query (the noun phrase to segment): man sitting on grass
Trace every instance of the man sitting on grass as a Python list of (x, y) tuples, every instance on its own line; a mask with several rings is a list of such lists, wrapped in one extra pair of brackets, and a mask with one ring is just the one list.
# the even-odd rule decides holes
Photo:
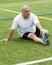
[[(0, 41), (9, 41), (14, 32), (17, 27), (19, 31), (19, 33), (21, 38), (26, 39), (30, 39), (34, 41), (34, 42), (38, 42), (44, 44), (44, 45), (48, 45), (49, 44), (48, 37), (49, 32), (45, 29), (43, 29), (36, 15), (30, 12), (30, 10), (29, 6), (25, 5), (21, 7), (21, 13), (16, 16), (13, 21), (13, 23), (7, 37), (5, 38), (7, 39), (3, 39)], [(38, 38), (41, 36), (44, 38), (42, 39)]]

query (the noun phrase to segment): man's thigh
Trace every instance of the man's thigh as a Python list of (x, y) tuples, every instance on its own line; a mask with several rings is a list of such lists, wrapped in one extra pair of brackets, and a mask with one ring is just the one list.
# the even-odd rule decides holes
[[(32, 33), (34, 32), (28, 32), (24, 33), (25, 34), (21, 37), (24, 39), (31, 39), (27, 36), (31, 33)], [(36, 30), (36, 32), (34, 34), (38, 37), (40, 36), (40, 31), (37, 27)]]
[(24, 39), (28, 39), (29, 41), (28, 35), (32, 32), (28, 32), (24, 33), (25, 34), (21, 37)]

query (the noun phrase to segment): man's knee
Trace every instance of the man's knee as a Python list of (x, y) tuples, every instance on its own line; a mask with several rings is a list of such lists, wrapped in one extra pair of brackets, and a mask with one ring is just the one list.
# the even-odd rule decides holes
[(28, 38), (34, 39), (32, 38), (36, 36), (35, 35), (34, 33), (29, 33)]

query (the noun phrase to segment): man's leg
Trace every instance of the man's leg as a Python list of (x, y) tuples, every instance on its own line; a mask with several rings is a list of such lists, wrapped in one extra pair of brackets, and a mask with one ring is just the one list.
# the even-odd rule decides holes
[(35, 42), (43, 43), (43, 40), (38, 37), (33, 33), (29, 33), (28, 36), (28, 38), (33, 40)]
[(49, 45), (49, 42), (48, 37), (49, 33), (46, 29), (42, 29), (44, 30), (42, 34), (43, 40), (46, 45)]
[[(37, 35), (38, 33), (37, 33), (38, 31), (37, 31), (36, 34), (31, 32), (26, 32), (26, 33), (24, 33), (24, 35), (22, 37), (23, 39), (32, 39), (34, 42), (38, 42), (44, 44), (44, 45), (47, 45), (47, 43), (45, 43), (42, 39), (39, 38), (38, 36), (40, 35)], [(40, 34), (40, 33), (39, 34)]]

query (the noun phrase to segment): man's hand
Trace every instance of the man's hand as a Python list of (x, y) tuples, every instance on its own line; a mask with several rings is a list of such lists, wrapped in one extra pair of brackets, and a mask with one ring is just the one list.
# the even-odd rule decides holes
[(4, 39), (0, 40), (1, 41), (4, 42), (2, 41), (6, 42), (9, 40), (7, 39)]
[(47, 33), (48, 34), (50, 33), (45, 29), (43, 29), (41, 30), (40, 31), (41, 34)]
[(5, 42), (9, 41), (10, 37), (11, 37), (15, 30), (10, 30), (7, 37), (5, 39), (1, 39), (0, 41), (4, 41)]

